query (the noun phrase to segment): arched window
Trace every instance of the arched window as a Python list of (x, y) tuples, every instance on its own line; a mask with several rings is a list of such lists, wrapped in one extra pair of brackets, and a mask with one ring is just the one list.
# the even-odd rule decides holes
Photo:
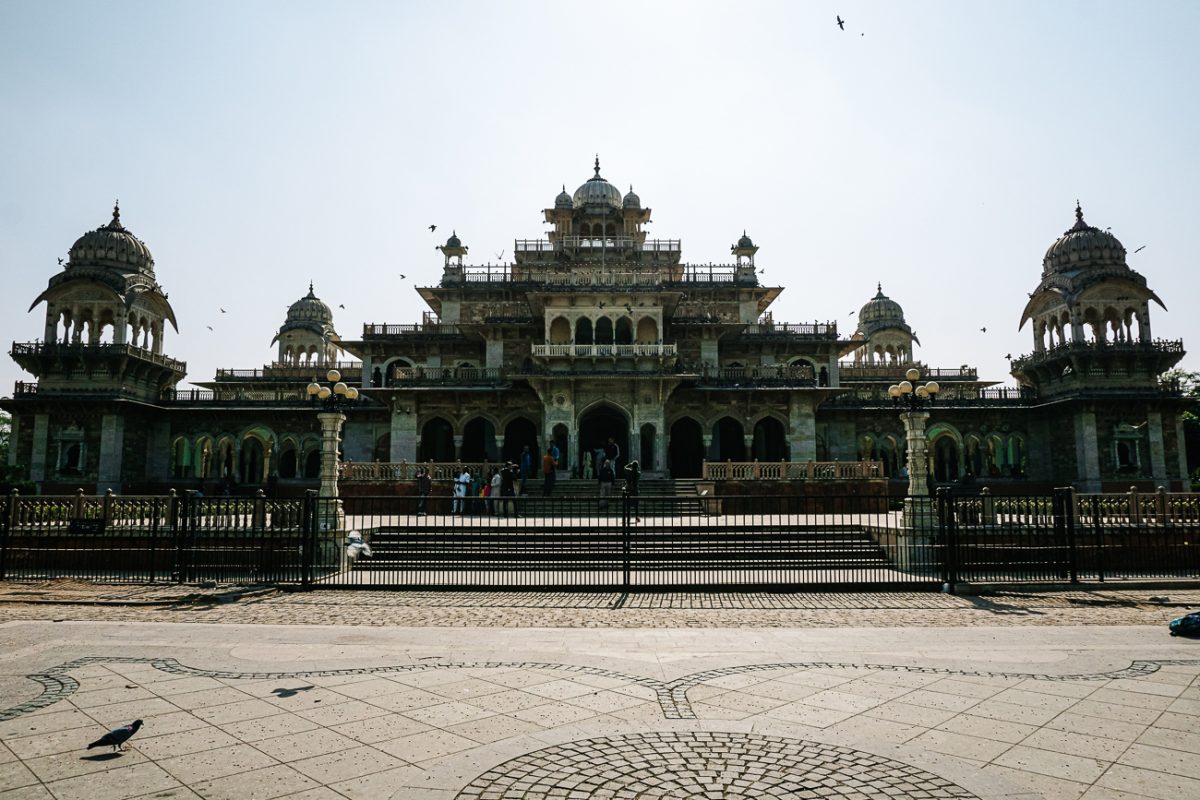
[(957, 481), (960, 477), (960, 452), (958, 444), (952, 436), (944, 435), (937, 438), (933, 445), (934, 467), (933, 471), (935, 481), (941, 483), (948, 483)]
[(577, 320), (575, 332), (575, 343), (589, 345), (594, 343), (593, 330), (593, 325), (589, 318), (584, 317)]
[(278, 472), (280, 479), (293, 479), (297, 477), (298, 464), (297, 463), (297, 454), (294, 446), (288, 445), (280, 456)]
[(647, 316), (642, 318), (638, 321), (636, 342), (643, 344), (655, 344), (658, 340), (658, 328), (656, 320), (652, 317)]
[(615, 344), (632, 344), (633, 340), (632, 320), (628, 317), (622, 317), (617, 320), (615, 335)]
[(571, 326), (567, 319), (563, 317), (557, 317), (551, 322), (549, 332), (549, 342), (555, 344), (565, 344), (571, 341)]
[(612, 320), (607, 317), (601, 317), (596, 321), (595, 328), (595, 344), (610, 344), (614, 343), (614, 333)]
[(321, 462), (321, 451), (318, 449), (313, 449), (308, 452), (305, 458), (304, 475), (305, 479), (318, 479), (320, 476)]

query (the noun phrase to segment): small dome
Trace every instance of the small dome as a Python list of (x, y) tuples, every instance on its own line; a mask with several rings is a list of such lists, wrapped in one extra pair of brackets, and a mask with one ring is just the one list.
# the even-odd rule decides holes
[(1110, 233), (1088, 225), (1084, 220), (1081, 205), (1076, 206), (1076, 223), (1048, 248), (1043, 261), (1044, 273), (1070, 272), (1089, 267), (1122, 267), (1127, 269), (1126, 250), (1120, 241)]
[(623, 208), (640, 209), (641, 207), (641, 203), (640, 198), (633, 190), (631, 185), (630, 190), (624, 197), (622, 204)]
[(754, 243), (744, 230), (742, 235), (739, 239), (736, 246), (738, 248), (754, 248)]
[(331, 323), (333, 315), (329, 306), (315, 296), (311, 281), (308, 294), (291, 305), (287, 313), (287, 323), (302, 322), (312, 322)]
[(877, 293), (873, 298), (861, 307), (858, 317), (860, 326), (868, 335), (875, 330), (885, 327), (905, 324), (905, 320), (902, 308), (897, 302), (889, 298), (882, 292), (881, 284), (877, 284)]
[(597, 156), (594, 168), (595, 172), (594, 176), (578, 188), (573, 195), (573, 207), (578, 208), (588, 205), (602, 205), (618, 209), (622, 207), (622, 195), (619, 189), (600, 176), (600, 170)]
[(69, 249), (69, 267), (86, 266), (110, 267), (153, 274), (154, 260), (147, 246), (120, 223), (119, 205), (114, 204), (112, 219), (109, 223), (81, 236)]
[(556, 198), (554, 206), (557, 209), (571, 209), (573, 206), (573, 200), (571, 195), (566, 190), (564, 185), (562, 190)]
[(448, 238), (444, 247), (451, 248), (457, 248), (463, 246), (460, 238), (456, 236), (456, 231), (452, 231), (452, 235)]

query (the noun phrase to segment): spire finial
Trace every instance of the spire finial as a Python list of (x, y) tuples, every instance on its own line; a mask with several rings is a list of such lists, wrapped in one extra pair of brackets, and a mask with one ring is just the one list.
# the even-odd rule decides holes
[(309, 295), (314, 295), (314, 285), (312, 281), (313, 280), (310, 280), (309, 289)]
[(877, 283), (877, 292), (882, 293), (881, 282), (882, 281), (878, 282)]
[(595, 157), (594, 165), (595, 177), (600, 177), (600, 167), (599, 165), (598, 152)]
[(1076, 219), (1077, 223), (1083, 224), (1083, 214), (1080, 202), (1078, 198), (1075, 211)]

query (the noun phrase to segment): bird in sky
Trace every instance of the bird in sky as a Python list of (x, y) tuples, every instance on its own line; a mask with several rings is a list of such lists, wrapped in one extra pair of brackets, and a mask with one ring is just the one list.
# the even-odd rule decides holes
[(206, 327), (209, 331), (213, 331), (214, 330), (212, 326), (206, 326)]
[(1005, 357), (1006, 359), (1011, 360), (1012, 358), (1011, 352), (1010, 354), (1006, 354)]
[(64, 264), (64, 259), (60, 257), (58, 259), (58, 263), (60, 266)]
[(981, 327), (980, 331), (984, 333), (988, 332), (987, 331), (986, 325), (985, 327)]
[(143, 721), (139, 718), (128, 725), (114, 729), (107, 733), (99, 739), (89, 744), (87, 749), (91, 749), (96, 747), (111, 746), (115, 750), (124, 750), (123, 745), (143, 726)]
[(344, 304), (339, 304), (339, 309), (343, 309), (344, 311), (345, 307)]
[(496, 256), (497, 260), (499, 261), (503, 259), (504, 254), (505, 250), (501, 250)]
[(224, 308), (220, 308), (219, 310), (221, 314), (227, 313), (225, 309)]
[(404, 274), (400, 274), (399, 277), (402, 280), (406, 279), (407, 276)]
[(844, 31), (844, 22), (840, 16), (841, 15), (836, 15), (836, 22), (839, 29)]
[(436, 224), (432, 224), (428, 226), (431, 233), (432, 232), (436, 230), (437, 226)]
[[(1146, 245), (1143, 245), (1139, 247), (1134, 251), (1135, 254), (1139, 252), (1144, 249), (1145, 249)], [(62, 263), (62, 259), (60, 259), (60, 264)]]

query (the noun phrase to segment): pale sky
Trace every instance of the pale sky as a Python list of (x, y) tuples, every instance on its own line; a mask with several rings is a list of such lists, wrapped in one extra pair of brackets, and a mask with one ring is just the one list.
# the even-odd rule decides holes
[[(1171, 311), (1151, 308), (1152, 332), (1200, 352), (1195, 230), (1200, 211), (1199, 3), (1031, 2), (529, 2), (0, 2), (0, 259), (6, 280), (1, 320), (3, 345), (42, 337), (44, 306), (25, 313), (77, 236), (106, 222), (118, 196), (124, 224), (149, 245), (181, 328), (167, 334), (165, 352), (188, 362), (190, 380), (209, 380), (217, 367), (255, 368), (272, 361), (271, 338), (311, 278), (345, 339), (360, 339), (363, 322), (415, 323), (424, 307), (413, 286), (437, 284), (443, 259), (433, 248), (456, 228), (476, 265), (511, 257), (513, 239), (542, 237), (541, 210), (588, 178), (597, 152), (606, 178), (654, 210), (650, 237), (682, 239), (685, 261), (726, 263), (743, 227), (755, 240), (764, 281), (786, 287), (774, 307), (776, 322), (836, 321), (846, 338), (854, 331), (854, 312), (883, 284), (923, 343), (915, 355), (932, 366), (975, 365), (983, 377), (1012, 384), (1004, 357), (1032, 350), (1032, 332), (1016, 330), (1022, 308), (1039, 280), (1044, 250), (1071, 225), (1077, 197), (1090, 224), (1112, 230)], [(0, 395), (25, 376), (7, 356), (0, 360)]]

